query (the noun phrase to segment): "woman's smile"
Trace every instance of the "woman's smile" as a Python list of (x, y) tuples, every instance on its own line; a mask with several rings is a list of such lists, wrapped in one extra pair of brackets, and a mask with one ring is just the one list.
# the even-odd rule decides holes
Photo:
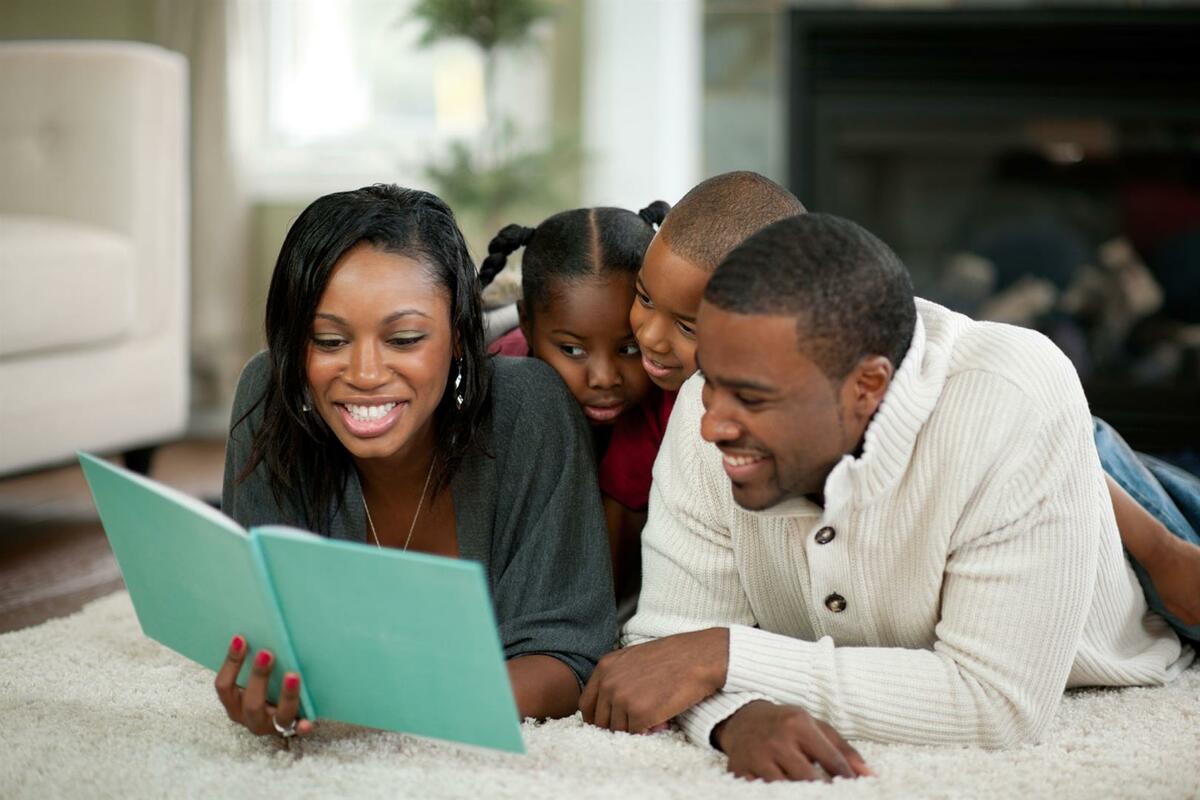
[(381, 403), (335, 403), (343, 423), (349, 433), (359, 438), (374, 438), (387, 433), (400, 419), (408, 406), (407, 402), (388, 401)]
[(348, 250), (337, 262), (316, 310), (306, 368), (309, 387), (317, 411), (344, 446), (356, 459), (394, 458), (411, 451), (415, 443), (432, 441), (435, 412), (445, 392), (452, 360), (453, 340), (448, 293), (428, 278), (429, 267), (415, 260), (361, 243)]

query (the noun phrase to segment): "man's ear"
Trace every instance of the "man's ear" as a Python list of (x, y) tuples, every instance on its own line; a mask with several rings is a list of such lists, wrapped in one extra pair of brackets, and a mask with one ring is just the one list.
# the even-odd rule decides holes
[(894, 374), (894, 367), (886, 356), (868, 356), (859, 361), (852, 371), (846, 382), (847, 387), (850, 391), (849, 406), (855, 418), (864, 423), (872, 417), (882, 402)]

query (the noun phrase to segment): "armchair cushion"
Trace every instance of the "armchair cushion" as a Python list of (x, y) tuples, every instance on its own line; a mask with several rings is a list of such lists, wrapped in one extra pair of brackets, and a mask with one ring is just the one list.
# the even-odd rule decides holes
[(130, 238), (105, 229), (68, 220), (26, 215), (0, 215), (0, 302), (0, 358), (65, 348), (92, 346), (126, 336), (132, 330), (135, 299), (135, 247)]

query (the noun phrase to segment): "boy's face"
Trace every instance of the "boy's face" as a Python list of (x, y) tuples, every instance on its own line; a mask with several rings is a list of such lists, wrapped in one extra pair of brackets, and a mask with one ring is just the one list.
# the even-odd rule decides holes
[(521, 309), (521, 326), (534, 356), (545, 361), (559, 373), (592, 425), (612, 425), (619, 415), (641, 402), (650, 387), (625, 311), (635, 299), (629, 274), (616, 274), (578, 280), (561, 287), (547, 309)]
[(668, 246), (660, 232), (653, 240), (646, 252), (636, 284), (637, 295), (629, 314), (629, 321), (642, 353), (642, 364), (652, 381), (664, 390), (675, 391), (695, 372), (696, 320), (704, 290), (711, 272), (675, 254)]

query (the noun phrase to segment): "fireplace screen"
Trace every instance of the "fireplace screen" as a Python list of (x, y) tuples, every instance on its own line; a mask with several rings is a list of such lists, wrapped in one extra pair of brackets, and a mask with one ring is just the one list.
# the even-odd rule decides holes
[(796, 11), (792, 21), (790, 113), (791, 181), (810, 207), (858, 220), (890, 244), (911, 268), (918, 293), (975, 317), (1037, 328), (1053, 339), (1076, 365), (1095, 412), (1110, 421), (1138, 447), (1193, 459), (1200, 446), (1200, 80), (1200, 60), (1194, 53), (1199, 16), (1156, 12), (979, 14), (968, 12), (844, 14)]

